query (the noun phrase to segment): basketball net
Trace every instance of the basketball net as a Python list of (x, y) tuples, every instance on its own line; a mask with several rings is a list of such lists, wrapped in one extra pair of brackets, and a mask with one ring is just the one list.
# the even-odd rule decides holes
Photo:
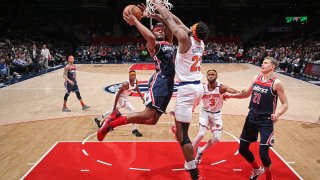
[(146, 6), (145, 13), (146, 13), (148, 18), (152, 15), (155, 15), (156, 8), (155, 5), (161, 5), (166, 8), (166, 9), (171, 10), (173, 6), (170, 2), (169, 4), (169, 0), (156, 0), (153, 2), (149, 0), (146, 0), (147, 8)]

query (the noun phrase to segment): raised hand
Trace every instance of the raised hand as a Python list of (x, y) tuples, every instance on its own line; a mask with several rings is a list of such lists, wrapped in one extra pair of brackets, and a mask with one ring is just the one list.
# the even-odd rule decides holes
[(138, 19), (132, 14), (128, 14), (130, 15), (124, 15), (123, 18), (130, 26), (134, 25), (136, 20)]

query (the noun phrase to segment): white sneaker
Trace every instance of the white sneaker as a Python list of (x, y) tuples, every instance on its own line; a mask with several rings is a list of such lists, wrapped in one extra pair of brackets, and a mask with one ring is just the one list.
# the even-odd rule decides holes
[(250, 180), (257, 180), (259, 176), (265, 172), (264, 168), (260, 166), (258, 169), (253, 169), (251, 172)]

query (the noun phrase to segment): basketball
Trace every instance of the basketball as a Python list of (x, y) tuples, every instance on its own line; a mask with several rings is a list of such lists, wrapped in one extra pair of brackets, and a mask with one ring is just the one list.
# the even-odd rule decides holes
[(123, 11), (123, 16), (125, 15), (129, 15), (130, 13), (130, 12), (140, 21), (143, 15), (143, 13), (137, 6), (133, 5), (129, 5), (125, 7)]

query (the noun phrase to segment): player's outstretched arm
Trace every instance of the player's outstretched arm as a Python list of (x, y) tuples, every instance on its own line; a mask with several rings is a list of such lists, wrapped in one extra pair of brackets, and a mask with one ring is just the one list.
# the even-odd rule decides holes
[(181, 20), (170, 11), (169, 12), (175, 22), (179, 27), (183, 29), (188, 33), (189, 29)]
[(138, 85), (138, 81), (136, 78), (136, 90), (141, 98), (143, 102), (144, 105), (145, 101), (145, 100), (141, 93), (139, 88)]
[(146, 45), (149, 52), (151, 56), (154, 56), (156, 52), (155, 53), (156, 39), (153, 33), (139, 21), (137, 19), (133, 14), (129, 14), (128, 16), (124, 16), (124, 20), (129, 24), (131, 25), (135, 25), (143, 37), (147, 40), (147, 44)]
[(222, 94), (227, 92), (232, 94), (236, 94), (241, 92), (232, 88), (227, 85), (225, 85), (221, 84), (220, 89), (220, 93)]
[(129, 89), (129, 82), (124, 82), (120, 88), (117, 92), (115, 99), (113, 110), (115, 110), (117, 106), (118, 101), (120, 96), (125, 90)]
[(187, 31), (186, 31), (180, 26), (178, 26), (176, 22), (173, 19), (169, 10), (160, 5), (156, 5), (157, 11), (159, 12), (167, 27), (169, 27), (175, 37), (178, 39), (179, 43), (188, 43), (189, 41), (189, 37)]

